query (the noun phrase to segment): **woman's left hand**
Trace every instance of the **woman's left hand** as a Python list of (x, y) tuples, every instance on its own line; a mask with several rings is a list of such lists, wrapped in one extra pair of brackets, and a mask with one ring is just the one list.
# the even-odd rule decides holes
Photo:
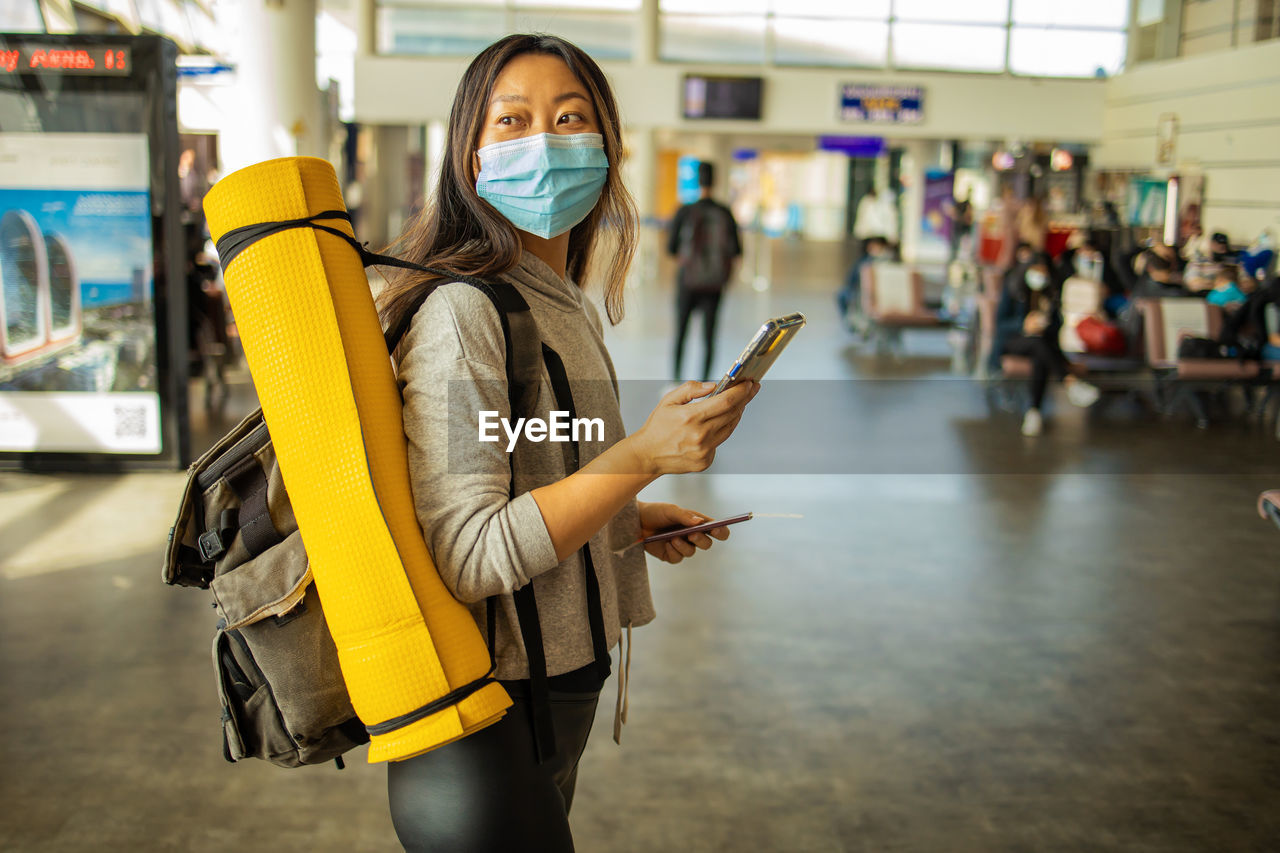
[[(709, 516), (668, 503), (641, 502), (638, 505), (642, 539), (671, 528), (691, 526), (711, 521)], [(674, 564), (692, 555), (699, 549), (705, 550), (711, 547), (713, 538), (722, 541), (728, 539), (730, 532), (727, 527), (719, 527), (704, 533), (698, 533), (660, 542), (651, 543), (644, 546), (646, 551), (655, 558)]]

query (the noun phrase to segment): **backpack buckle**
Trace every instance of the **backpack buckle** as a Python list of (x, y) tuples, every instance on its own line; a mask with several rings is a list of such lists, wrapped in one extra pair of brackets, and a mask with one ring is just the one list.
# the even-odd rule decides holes
[(226, 552), (226, 547), (218, 530), (209, 530), (200, 535), (197, 541), (197, 549), (202, 559), (206, 562), (214, 561)]

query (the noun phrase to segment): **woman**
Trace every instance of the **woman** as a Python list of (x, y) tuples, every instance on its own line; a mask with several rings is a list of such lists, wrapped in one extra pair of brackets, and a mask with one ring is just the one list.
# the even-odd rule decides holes
[[(407, 850), (573, 850), (567, 818), (582, 752), (620, 630), (644, 624), (654, 618), (643, 554), (631, 545), (647, 533), (709, 519), (673, 505), (636, 502), (637, 492), (663, 474), (705, 470), (760, 386), (746, 382), (706, 400), (712, 384), (688, 382), (665, 396), (640, 430), (625, 436), (617, 403), (616, 381), (595, 309), (580, 290), (605, 223), (613, 229), (604, 271), (606, 308), (612, 323), (621, 319), (624, 276), (635, 247), (635, 209), (620, 177), (622, 148), (618, 110), (603, 72), (583, 51), (553, 36), (513, 35), (488, 47), (470, 64), (457, 91), (448, 126), (448, 150), (433, 201), (397, 242), (400, 253), (411, 261), (512, 286), (528, 304), (541, 341), (562, 361), (577, 416), (602, 420), (604, 441), (581, 440), (577, 472), (560, 444), (526, 442), (509, 458), (505, 442), (478, 441), (476, 412), (495, 411), (514, 419), (507, 397), (505, 337), (497, 309), (481, 291), (464, 283), (406, 275), (391, 282), (379, 299), (387, 327), (412, 322), (397, 353), (416, 509), (442, 580), (491, 636), (497, 675), (516, 703), (500, 722), (457, 742), (388, 767), (392, 823)], [(644, 548), (671, 564), (713, 544), (706, 534)], [(538, 726), (537, 667), (525, 649), (544, 659), (552, 739)], [(533, 588), (541, 643), (534, 647), (515, 600)], [(536, 408), (542, 417), (558, 407), (547, 368), (540, 365)], [(424, 290), (436, 289), (414, 312)]]
[(1098, 389), (1073, 375), (1058, 341), (1062, 323), (1058, 289), (1052, 284), (1049, 258), (1042, 253), (1033, 257), (1029, 263), (1019, 268), (1003, 293), (997, 310), (996, 323), (997, 339), (1002, 341), (1001, 354), (1025, 356), (1032, 361), (1031, 404), (1023, 419), (1022, 434), (1030, 437), (1039, 435), (1043, 428), (1042, 407), (1050, 376), (1060, 377), (1066, 385), (1068, 397), (1073, 404), (1086, 407), (1097, 401)]
[(1029, 244), (1037, 253), (1045, 250), (1048, 231), (1048, 222), (1043, 199), (1039, 196), (1032, 196), (1018, 211), (1016, 222), (1017, 239), (1021, 242)]

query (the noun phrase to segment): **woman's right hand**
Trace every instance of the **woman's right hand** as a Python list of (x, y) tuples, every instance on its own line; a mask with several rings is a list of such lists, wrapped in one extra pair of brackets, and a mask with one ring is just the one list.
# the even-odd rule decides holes
[(755, 381), (740, 382), (714, 397), (706, 397), (715, 387), (715, 383), (688, 381), (665, 395), (640, 429), (629, 438), (645, 473), (653, 475), (699, 472), (707, 469), (713, 462), (716, 448), (730, 436), (737, 425), (747, 404), (762, 387)]

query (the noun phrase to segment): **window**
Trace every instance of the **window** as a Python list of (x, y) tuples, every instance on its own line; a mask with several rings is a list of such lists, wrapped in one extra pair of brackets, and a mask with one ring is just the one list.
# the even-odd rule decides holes
[(766, 21), (765, 16), (727, 16), (663, 15), (659, 23), (660, 58), (664, 60), (692, 62), (760, 64), (765, 63), (765, 43)]
[(379, 53), (454, 56), (471, 56), (510, 32), (551, 32), (570, 40), (598, 59), (629, 59), (633, 54), (635, 15), (641, 0), (378, 0), (377, 30)]
[[(1116, 0), (789, 0), (658, 0), (658, 55), (661, 60), (688, 63), (937, 70), (1075, 77), (1119, 72), (1125, 60), (1129, 3)], [(634, 55), (642, 0), (376, 0), (378, 12), (378, 47), (383, 53), (470, 56), (510, 31), (559, 33), (600, 60), (628, 60)], [(1139, 0), (1142, 9), (1152, 0)]]
[(894, 67), (909, 68), (999, 72), (1005, 69), (1007, 29), (1003, 26), (908, 23), (895, 23), (892, 30)]
[(952, 0), (895, 0), (893, 8), (895, 17), (900, 21), (911, 21), (925, 23), (975, 23), (1006, 24), (1009, 10), (1008, 0), (966, 0), (959, 2)]
[(1015, 26), (1011, 32), (1009, 69), (1015, 74), (1070, 77), (1079, 76), (1111, 75), (1119, 71), (1125, 60), (1126, 36), (1122, 31), (1074, 30)]
[(776, 17), (772, 20), (774, 36), (774, 61), (780, 65), (817, 65), (883, 67), (887, 61), (888, 39), (888, 24), (884, 22), (857, 20), (830, 20), (815, 18)]
[(16, 0), (16, 2), (7, 4), (5, 30), (12, 32), (45, 32), (45, 26), (42, 13), (37, 0)]
[(1073, 0), (1066, 2), (1059, 0), (1014, 0), (1013, 11), (1013, 24), (1018, 25), (1030, 25), (1076, 27), (1125, 30), (1127, 26), (1128, 4), (1109, 0)]

